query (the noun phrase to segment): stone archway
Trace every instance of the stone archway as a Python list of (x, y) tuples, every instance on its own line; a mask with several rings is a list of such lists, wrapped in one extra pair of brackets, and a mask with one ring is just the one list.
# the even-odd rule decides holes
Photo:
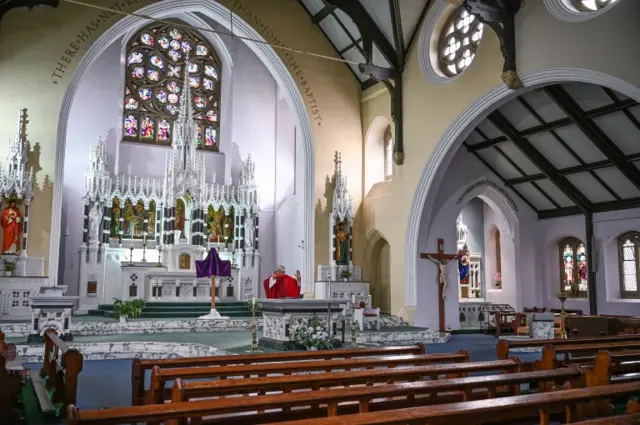
[[(314, 252), (307, 247), (315, 247), (315, 223), (314, 202), (315, 166), (312, 128), (303, 98), (291, 74), (282, 60), (258, 32), (240, 17), (221, 4), (207, 0), (165, 0), (142, 8), (136, 12), (140, 15), (160, 17), (182, 12), (196, 12), (207, 16), (229, 30), (233, 23), (233, 32), (239, 36), (262, 41), (262, 43), (248, 43), (247, 45), (264, 64), (283, 91), (284, 97), (296, 120), (304, 151), (304, 201), (303, 228), (305, 244), (302, 270), (304, 291), (310, 293), (313, 289)], [(81, 60), (70, 82), (63, 99), (59, 116), (56, 145), (54, 188), (48, 273), (52, 284), (57, 284), (60, 247), (63, 192), (64, 161), (68, 123), (72, 104), (81, 82), (90, 67), (111, 44), (115, 40), (127, 34), (131, 28), (146, 20), (143, 18), (130, 15), (119, 21), (103, 33), (91, 46)]]
[(511, 91), (502, 84), (497, 85), (486, 92), (464, 110), (445, 132), (437, 144), (421, 174), (411, 206), (406, 233), (404, 278), (405, 286), (405, 305), (410, 309), (416, 308), (417, 300), (417, 279), (418, 273), (419, 239), (424, 237), (432, 221), (432, 211), (424, 206), (432, 204), (436, 196), (438, 187), (453, 157), (465, 139), (473, 129), (493, 111), (517, 96), (545, 85), (570, 81), (595, 84), (615, 90), (633, 99), (640, 100), (640, 89), (618, 78), (596, 71), (574, 68), (559, 68), (535, 71), (521, 75), (524, 88), (517, 91)]
[(372, 305), (380, 308), (382, 313), (391, 314), (391, 296), (390, 253), (390, 246), (386, 239), (379, 231), (374, 229), (367, 236), (367, 264), (371, 264), (371, 269), (369, 273), (371, 280), (370, 292), (372, 297)]

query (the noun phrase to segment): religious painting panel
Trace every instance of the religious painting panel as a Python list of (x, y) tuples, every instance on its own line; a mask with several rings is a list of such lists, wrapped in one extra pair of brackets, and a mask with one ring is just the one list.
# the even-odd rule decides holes
[(156, 211), (156, 203), (153, 199), (149, 203), (149, 208), (147, 212), (147, 221), (148, 219), (147, 228), (147, 239), (151, 239), (155, 238)]
[(114, 197), (112, 201), (111, 213), (110, 230), (110, 237), (115, 238), (119, 237), (121, 212), (120, 201), (118, 197)]
[(126, 83), (124, 101), (124, 125), (123, 140), (170, 145), (174, 122), (178, 114), (185, 76), (191, 89), (194, 117), (198, 123), (198, 143), (202, 149), (218, 151), (219, 110), (221, 71), (220, 61), (215, 51), (202, 35), (182, 27), (160, 23), (154, 23), (137, 32), (128, 42), (125, 66)]
[(190, 269), (191, 259), (190, 255), (186, 253), (182, 253), (179, 257), (179, 269), (183, 270), (187, 270)]
[(588, 287), (587, 282), (587, 274), (586, 247), (578, 238), (568, 237), (559, 242), (560, 256), (561, 284), (561, 291), (565, 292), (574, 297), (582, 296), (586, 296)]
[(123, 224), (123, 237), (129, 239), (139, 239), (143, 238), (144, 228), (144, 221), (145, 215), (144, 202), (140, 200), (134, 204), (130, 199), (126, 199), (122, 210)]
[(184, 235), (186, 216), (186, 208), (184, 200), (179, 197), (176, 202), (175, 219), (175, 229), (181, 231), (183, 236)]
[(350, 225), (343, 220), (341, 220), (336, 223), (335, 228), (334, 244), (335, 248), (334, 255), (334, 259), (337, 265), (348, 265), (349, 263), (348, 247), (350, 231)]
[(23, 226), (23, 216), (19, 208), (17, 198), (13, 196), (7, 201), (7, 206), (3, 209), (1, 217), (2, 235), (2, 255), (15, 255), (19, 254), (21, 250), (21, 246)]
[(212, 204), (208, 206), (206, 221), (207, 225), (208, 241), (217, 243), (224, 242), (224, 221), (225, 219), (224, 208), (220, 206), (216, 209)]
[(224, 222), (223, 226), (224, 230), (224, 243), (232, 243), (234, 239), (234, 208), (230, 207), (229, 213), (224, 218)]

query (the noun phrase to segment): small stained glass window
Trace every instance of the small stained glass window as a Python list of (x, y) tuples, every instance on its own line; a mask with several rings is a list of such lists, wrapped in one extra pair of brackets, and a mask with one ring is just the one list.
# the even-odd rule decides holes
[(461, 6), (455, 10), (447, 22), (440, 37), (439, 48), (439, 63), (441, 71), (451, 78), (461, 73), (470, 65), (474, 58), (483, 34), (483, 25), (478, 18), (468, 13), (465, 7)]
[(640, 232), (629, 232), (619, 237), (618, 241), (619, 249), (619, 256), (618, 260), (619, 264), (621, 292), (622, 297), (631, 298), (636, 298), (640, 297), (639, 285), (640, 267)]
[(562, 240), (559, 245), (560, 251), (561, 291), (568, 293), (571, 297), (586, 297), (588, 290), (588, 269), (586, 248), (583, 242), (573, 237), (569, 237)]
[(198, 142), (203, 149), (218, 151), (219, 142), (219, 115), (221, 70), (220, 61), (211, 45), (198, 33), (179, 26), (155, 23), (140, 30), (128, 43), (125, 63), (126, 69), (126, 82), (124, 98), (123, 131), (123, 140), (127, 141), (170, 145), (173, 132), (173, 124), (179, 112), (184, 79), (186, 72), (192, 93), (194, 117), (199, 127)]
[(617, 2), (619, 0), (573, 0), (573, 4), (577, 10), (584, 12), (592, 12), (600, 10), (605, 8)]

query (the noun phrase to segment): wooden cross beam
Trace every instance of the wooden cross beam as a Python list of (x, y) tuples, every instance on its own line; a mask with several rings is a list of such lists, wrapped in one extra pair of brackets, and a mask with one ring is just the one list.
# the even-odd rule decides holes
[[(444, 254), (444, 240), (439, 238), (437, 242), (438, 246), (438, 250), (437, 253), (421, 253), (420, 256), (423, 259), (429, 259), (441, 265), (447, 264), (450, 261), (458, 259), (458, 254)], [(439, 320), (439, 332), (445, 332), (445, 312), (444, 285), (441, 284), (441, 278), (442, 269), (438, 267), (437, 281), (438, 289)]]

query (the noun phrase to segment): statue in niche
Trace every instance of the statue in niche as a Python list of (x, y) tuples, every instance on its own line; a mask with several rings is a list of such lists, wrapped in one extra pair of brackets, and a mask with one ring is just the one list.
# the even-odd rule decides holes
[(88, 242), (91, 243), (99, 243), (100, 233), (100, 226), (102, 219), (102, 212), (99, 205), (96, 201), (91, 208), (89, 214), (89, 227)]
[(20, 249), (20, 245), (22, 234), (22, 215), (17, 206), (17, 201), (15, 197), (12, 197), (9, 201), (9, 205), (3, 212), (1, 218), (1, 223), (3, 230), (3, 237), (2, 254), (17, 254)]
[(185, 208), (185, 202), (181, 199), (176, 200), (175, 223), (175, 229), (181, 231), (184, 236), (185, 222), (185, 218), (186, 220), (185, 213), (186, 215)]
[(142, 233), (144, 226), (144, 206), (142, 203), (142, 211), (140, 211), (140, 203), (138, 203), (134, 206), (130, 199), (126, 199), (122, 213), (124, 219), (123, 224), (123, 236), (131, 238), (142, 237)]
[(336, 249), (335, 260), (337, 265), (348, 265), (348, 259), (347, 234), (345, 222), (340, 220), (337, 224), (337, 229), (335, 237), (336, 243)]
[(119, 198), (115, 196), (112, 202), (111, 214), (110, 231), (111, 237), (119, 237), (121, 211)]
[(207, 215), (207, 224), (209, 231), (209, 242), (223, 242), (223, 223), (225, 215), (224, 210), (221, 206), (218, 210), (215, 210), (213, 206), (209, 205)]
[(255, 240), (255, 229), (254, 218), (253, 214), (249, 213), (245, 219), (245, 223), (244, 244), (245, 248), (253, 248)]
[(190, 262), (191, 258), (189, 254), (185, 253), (181, 253), (179, 257), (179, 269), (183, 270), (187, 269), (186, 270), (190, 269)]
[[(458, 255), (458, 265), (459, 277), (460, 285), (469, 285), (469, 253), (468, 246), (465, 244), (462, 249), (459, 250)], [(466, 299), (469, 295), (468, 292), (468, 288), (463, 288), (467, 290), (462, 292), (462, 297)]]

